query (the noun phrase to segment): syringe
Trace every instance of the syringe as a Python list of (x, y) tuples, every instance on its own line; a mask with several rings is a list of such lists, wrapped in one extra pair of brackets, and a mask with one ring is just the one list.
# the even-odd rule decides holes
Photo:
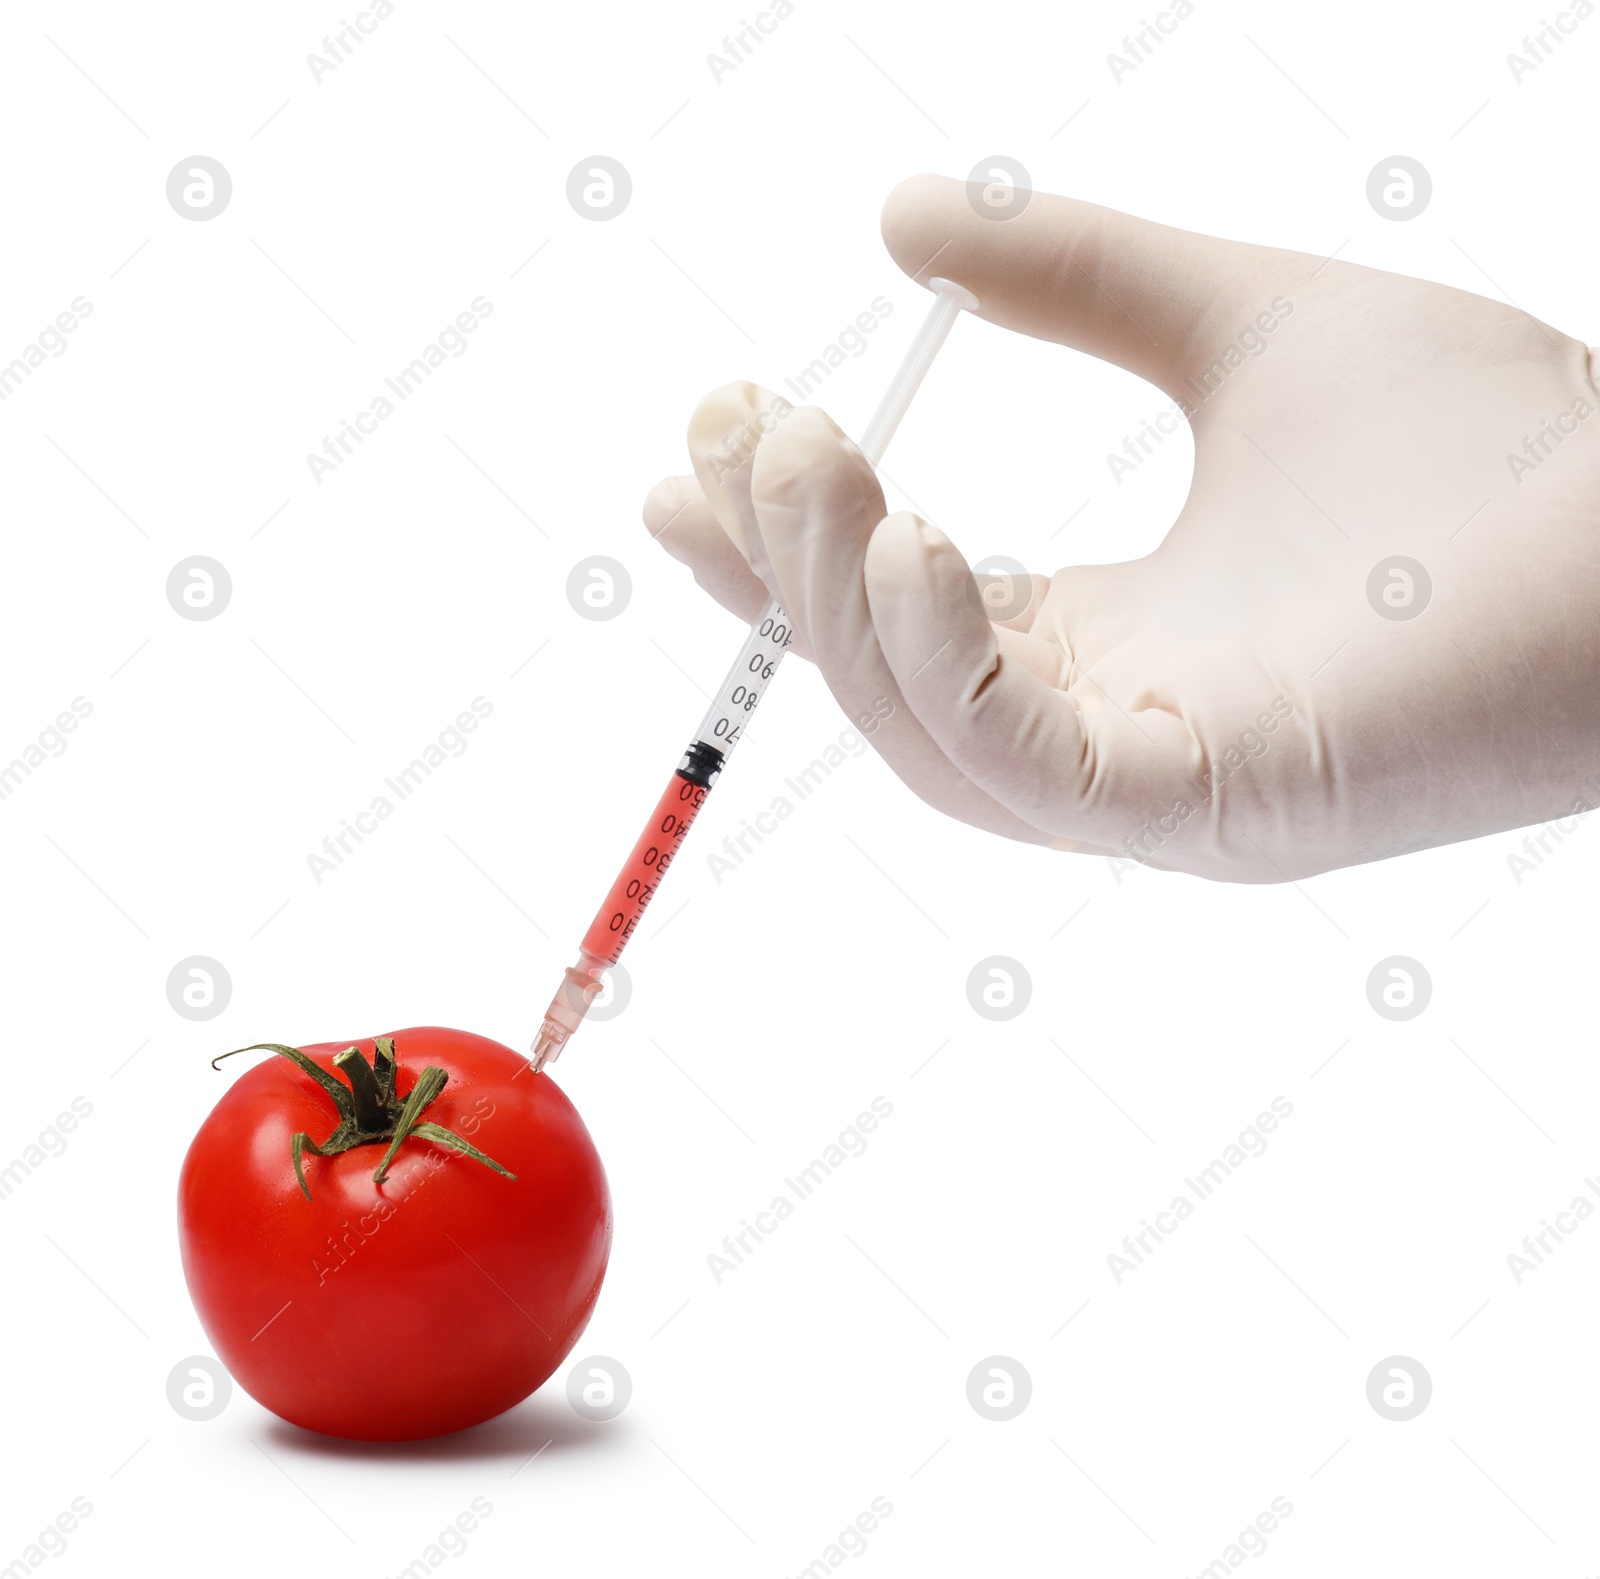
[[(791, 622), (778, 601), (770, 600), (758, 618), (626, 862), (583, 938), (577, 962), (565, 971), (563, 982), (552, 999), (531, 1053), (535, 1072), (560, 1053), (605, 985), (604, 972), (616, 964), (771, 680), (791, 640)], [(941, 277), (928, 281), (936, 298), (858, 446), (870, 464), (877, 465), (960, 311), (976, 309), (978, 300), (962, 286)]]

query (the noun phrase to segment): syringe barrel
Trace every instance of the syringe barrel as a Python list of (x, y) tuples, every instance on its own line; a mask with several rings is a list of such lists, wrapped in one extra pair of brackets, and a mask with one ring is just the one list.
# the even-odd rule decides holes
[(706, 798), (724, 757), (696, 740), (689, 748), (679, 768), (673, 773), (641, 835), (585, 934), (576, 964), (568, 968), (546, 1012), (539, 1036), (534, 1042), (534, 1071), (558, 1056), (604, 987), (604, 972), (620, 958)]
[(640, 837), (582, 941), (582, 951), (608, 965), (617, 963), (709, 792), (709, 787), (688, 775), (696, 770), (681, 768), (673, 773)]
[(784, 610), (775, 599), (769, 602), (751, 629), (732, 666), (724, 678), (696, 734), (696, 743), (717, 751), (724, 760), (741, 738), (792, 638), (792, 626)]

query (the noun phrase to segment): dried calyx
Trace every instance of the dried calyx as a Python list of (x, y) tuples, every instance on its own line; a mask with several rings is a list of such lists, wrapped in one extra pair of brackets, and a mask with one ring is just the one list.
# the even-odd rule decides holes
[(369, 1064), (359, 1048), (353, 1045), (333, 1057), (333, 1065), (347, 1077), (345, 1085), (300, 1050), (284, 1044), (260, 1043), (220, 1055), (213, 1062), (214, 1069), (223, 1058), (254, 1050), (268, 1050), (291, 1060), (327, 1092), (339, 1113), (340, 1123), (331, 1136), (319, 1145), (304, 1131), (292, 1137), (291, 1152), (296, 1178), (308, 1201), (312, 1198), (304, 1176), (303, 1159), (306, 1152), (318, 1157), (331, 1157), (361, 1145), (390, 1142), (372, 1179), (381, 1185), (400, 1146), (409, 1138), (427, 1139), (461, 1152), (510, 1179), (517, 1177), (450, 1129), (420, 1117), (438, 1096), (449, 1079), (444, 1069), (426, 1066), (403, 1101), (396, 1091), (398, 1070), (392, 1037), (377, 1038), (373, 1063)]

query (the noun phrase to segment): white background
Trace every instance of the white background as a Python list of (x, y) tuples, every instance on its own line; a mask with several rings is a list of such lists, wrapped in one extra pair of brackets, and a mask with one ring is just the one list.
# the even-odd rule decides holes
[[(905, 174), (1019, 158), (1036, 184), (1188, 227), (1412, 273), (1500, 296), (1593, 343), (1592, 94), (1600, 20), (1517, 86), (1504, 58), (1545, 15), (1530, 3), (1301, 8), (1207, 0), (1120, 86), (1105, 59), (1148, 13), (1130, 5), (855, 6), (807, 0), (719, 84), (705, 59), (750, 10), (698, 4), (563, 9), (408, 0), (320, 84), (305, 59), (346, 14), (333, 5), (65, 7), (11, 0), (0, 11), (5, 232), (0, 355), (9, 360), (79, 294), (94, 312), (0, 409), (5, 574), (0, 579), (0, 760), (20, 752), (78, 695), (93, 715), (0, 809), (8, 1020), (0, 1162), (18, 1155), (78, 1095), (94, 1113), (0, 1205), (7, 1384), (0, 1565), (78, 1495), (94, 1506), (49, 1572), (121, 1573), (137, 1552), (173, 1571), (398, 1573), (478, 1495), (494, 1509), (449, 1571), (794, 1575), (879, 1495), (894, 1507), (849, 1571), (1195, 1575), (1278, 1495), (1294, 1506), (1256, 1565), (1287, 1574), (1585, 1575), (1600, 1567), (1593, 1309), (1600, 1226), (1586, 1224), (1519, 1287), (1505, 1257), (1596, 1174), (1590, 933), (1600, 836), (1585, 824), (1518, 885), (1512, 834), (1275, 888), (1234, 888), (1005, 844), (928, 812), (870, 755), (849, 762), (720, 884), (704, 858), (845, 728), (814, 670), (788, 664), (628, 956), (634, 997), (557, 1066), (607, 1162), (618, 1222), (610, 1276), (580, 1350), (627, 1366), (634, 1400), (610, 1425), (577, 1419), (561, 1382), (477, 1433), (397, 1450), (329, 1443), (282, 1425), (240, 1392), (214, 1422), (184, 1420), (165, 1401), (171, 1367), (207, 1349), (178, 1268), (173, 1199), (183, 1149), (228, 1081), (211, 1054), (256, 1039), (318, 1042), (442, 1022), (521, 1046), (741, 635), (637, 522), (701, 392), (736, 376), (779, 388), (879, 294), (895, 311), (821, 398), (859, 433), (927, 300), (886, 258), (876, 228), (882, 197)], [(1117, 487), (1104, 457), (1167, 402), (1128, 374), (964, 320), (889, 453), (892, 505), (913, 500), (965, 547), (1049, 569), (1147, 552), (1181, 505), (1192, 453), (1182, 435)], [(494, 305), (469, 345), (320, 485), (304, 459), (478, 295)], [(319, 886), (305, 859), (477, 695), (494, 713), (428, 785)], [(1105, 1257), (1278, 1095), (1294, 1115), (1146, 1264), (1118, 1284)], [(716, 1283), (705, 1258), (878, 1095), (894, 1115), (743, 1267)], [(1396, 152), (1422, 160), (1436, 188), (1426, 213), (1397, 225), (1368, 207), (1367, 172)], [(1367, 1005), (1367, 972), (1397, 953), (1424, 962), (1435, 994), (1420, 1018), (1391, 1024)], [(572, 566), (597, 553), (628, 566), (633, 600), (612, 622), (580, 620), (563, 591)], [(228, 567), (233, 600), (214, 621), (182, 621), (165, 600), (168, 571), (195, 553)], [(234, 987), (221, 1017), (191, 1024), (167, 1006), (168, 971), (197, 953), (223, 962)], [(1034, 984), (1026, 1012), (997, 1025), (968, 1007), (967, 973), (992, 954), (1022, 961)], [(167, 205), (167, 173), (194, 153), (220, 160), (234, 181), (227, 211), (194, 224)], [(1410, 1423), (1381, 1419), (1365, 1398), (1372, 1366), (1400, 1354), (1427, 1368), (1434, 1398)], [(630, 170), (632, 203), (604, 224), (568, 206), (567, 172), (597, 152)], [(1027, 1368), (1033, 1401), (1006, 1424), (968, 1407), (968, 1371), (996, 1353)]]

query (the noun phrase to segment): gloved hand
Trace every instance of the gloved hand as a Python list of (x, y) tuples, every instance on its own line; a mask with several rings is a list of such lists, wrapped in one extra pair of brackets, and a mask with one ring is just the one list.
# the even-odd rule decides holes
[[(646, 526), (727, 607), (748, 620), (775, 594), (840, 704), (854, 718), (894, 704), (871, 743), (926, 802), (967, 822), (1019, 839), (1235, 881), (1280, 881), (1566, 815), (1600, 799), (1600, 368), (1585, 345), (1498, 301), (1349, 264), (1191, 234), (1043, 193), (1004, 223), (979, 217), (960, 182), (925, 175), (903, 183), (887, 201), (882, 228), (891, 255), (916, 279), (931, 269), (970, 288), (990, 322), (1105, 358), (1149, 380), (1181, 404), (1195, 431), (1195, 474), (1187, 503), (1158, 550), (1138, 561), (1067, 569), (978, 591), (956, 545), (911, 513), (887, 514), (877, 478), (852, 442), (815, 406), (770, 419), (776, 397), (748, 383), (725, 386), (702, 401), (689, 428), (694, 477), (665, 479), (645, 502)], [(729, 470), (726, 439), (749, 420), (749, 460)]]

